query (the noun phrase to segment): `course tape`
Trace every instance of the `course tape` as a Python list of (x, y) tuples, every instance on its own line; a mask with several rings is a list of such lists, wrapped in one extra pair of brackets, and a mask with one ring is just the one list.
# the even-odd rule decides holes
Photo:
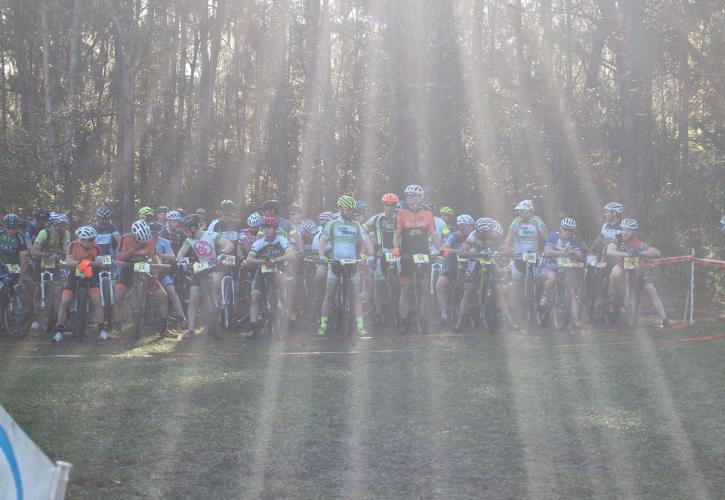
[(653, 259), (641, 259), (640, 264), (644, 266), (657, 266), (675, 263), (692, 261), (698, 264), (721, 268), (725, 268), (725, 261), (696, 257), (688, 255), (683, 256), (678, 256)]

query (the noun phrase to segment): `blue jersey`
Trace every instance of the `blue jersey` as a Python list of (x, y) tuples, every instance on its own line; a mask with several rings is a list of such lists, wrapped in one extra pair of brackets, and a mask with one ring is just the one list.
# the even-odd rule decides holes
[[(582, 249), (581, 243), (574, 237), (569, 238), (566, 242), (560, 241), (560, 232), (550, 233), (546, 239), (545, 247), (552, 246), (554, 250), (561, 251)], [(552, 266), (556, 263), (555, 259), (544, 256), (542, 259), (542, 266)]]

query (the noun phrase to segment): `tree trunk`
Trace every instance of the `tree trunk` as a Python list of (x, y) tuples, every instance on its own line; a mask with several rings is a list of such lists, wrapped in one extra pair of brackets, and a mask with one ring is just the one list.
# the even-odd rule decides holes
[(55, 114), (57, 107), (55, 100), (53, 69), (54, 63), (52, 57), (51, 38), (49, 22), (48, 2), (43, 1), (40, 5), (41, 31), (43, 50), (43, 79), (44, 101), (45, 123), (47, 138), (48, 158), (48, 162), (52, 172), (56, 175), (58, 174), (58, 165), (56, 123)]
[(331, 51), (332, 35), (330, 15), (329, 0), (323, 1), (320, 41), (321, 47), (320, 55), (322, 59), (320, 78), (322, 86), (322, 156), (324, 176), (324, 185), (323, 189), (325, 206), (333, 206), (338, 191), (337, 176), (335, 126), (336, 120), (336, 104), (332, 86), (332, 55)]
[(80, 69), (81, 51), (81, 20), (83, 4), (82, 0), (74, 0), (71, 24), (69, 35), (70, 41), (67, 86), (67, 103), (69, 110), (65, 125), (60, 169), (64, 195), (64, 206), (69, 207), (73, 199), (74, 190), (71, 181), (71, 170), (70, 161), (76, 127), (77, 117), (80, 106), (81, 73)]

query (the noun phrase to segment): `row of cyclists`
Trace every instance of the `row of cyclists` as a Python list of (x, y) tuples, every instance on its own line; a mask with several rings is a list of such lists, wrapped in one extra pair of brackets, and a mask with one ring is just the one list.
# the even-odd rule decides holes
[[(336, 292), (346, 268), (350, 273), (355, 327), (359, 336), (368, 335), (360, 296), (364, 277), (372, 278), (372, 324), (384, 323), (384, 310), (394, 309), (401, 334), (409, 330), (414, 316), (426, 315), (435, 305), (416, 302), (411, 278), (417, 272), (429, 277), (435, 264), (417, 261), (414, 256), (428, 255), (440, 262), (430, 286), (443, 325), (455, 318), (454, 330), (463, 330), (466, 313), (479, 291), (482, 255), (496, 263), (499, 313), (511, 327), (518, 328), (517, 321), (523, 306), (517, 293), (525, 267), (521, 255), (539, 254), (536, 274), (541, 281), (539, 306), (546, 306), (551, 297), (560, 257), (583, 263), (586, 258), (584, 246), (576, 237), (576, 221), (568, 216), (560, 221), (559, 230), (551, 233), (529, 199), (521, 201), (515, 207), (517, 214), (505, 233), (500, 223), (492, 218), (457, 214), (449, 207), (441, 207), (438, 217), (424, 201), (424, 188), (415, 184), (405, 187), (403, 201), (394, 192), (382, 195), (382, 211), (369, 217), (366, 203), (345, 194), (338, 198), (335, 212), (321, 212), (317, 222), (306, 218), (302, 207), (293, 203), (287, 210), (289, 219), (280, 217), (280, 203), (267, 199), (244, 223), (238, 219), (233, 201), (222, 201), (216, 220), (208, 221), (210, 214), (202, 209), (188, 215), (179, 209), (143, 207), (128, 233), (121, 234), (111, 220), (111, 211), (105, 206), (98, 209), (94, 223), (76, 228), (72, 239), (68, 216), (41, 208), (34, 210), (32, 220), (25, 223), (14, 213), (5, 214), (0, 239), (0, 278), (20, 288), (29, 282), (37, 306), (41, 259), (55, 258), (71, 271), (64, 275), (53, 340), (58, 343), (64, 338), (67, 313), (82, 275), (90, 279), (90, 301), (97, 320), (99, 340), (109, 339), (109, 330), (121, 328), (122, 306), (135, 281), (134, 262), (166, 263), (148, 291), (156, 300), (160, 316), (159, 332), (162, 337), (177, 337), (169, 329), (168, 317), (186, 326), (183, 339), (195, 336), (199, 305), (202, 299), (199, 279), (192, 276), (187, 308), (178, 294), (175, 270), (189, 271), (188, 257), (197, 262), (216, 264), (223, 255), (239, 257), (237, 270), (248, 274), (250, 336), (260, 334), (259, 314), (265, 291), (264, 270), (274, 269), (276, 286), (286, 291), (285, 313), (293, 327), (303, 303), (321, 295), (318, 335), (327, 335), (331, 310), (335, 308)], [(624, 217), (624, 205), (612, 201), (603, 207), (605, 222), (587, 253), (601, 256), (607, 264), (607, 306), (610, 311), (620, 309), (624, 259), (631, 256), (658, 257), (661, 252), (639, 240), (637, 220)], [(105, 317), (99, 294), (99, 259), (106, 255), (117, 269), (111, 318)], [(664, 326), (670, 324), (649, 273), (640, 272), (639, 278)], [(312, 291), (301, 287), (305, 263), (315, 266)], [(575, 293), (571, 293), (571, 325), (580, 328)], [(383, 292), (392, 273), (400, 292), (393, 298)], [(220, 293), (223, 270), (210, 273), (216, 295)], [(454, 305), (451, 290), (461, 280), (463, 292), (459, 303)]]

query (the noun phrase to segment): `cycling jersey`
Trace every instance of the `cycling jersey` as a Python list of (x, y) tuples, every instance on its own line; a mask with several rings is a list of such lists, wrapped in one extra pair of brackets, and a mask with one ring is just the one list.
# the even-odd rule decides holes
[(156, 251), (157, 255), (166, 254), (173, 254), (174, 252), (170, 241), (160, 236), (156, 238)]
[[(451, 279), (455, 279), (455, 272), (457, 269), (457, 264), (458, 254), (450, 254), (448, 257), (444, 258), (442, 269), (442, 273)], [(457, 231), (456, 232), (449, 234), (444, 243), (444, 247), (451, 249), (460, 249), (463, 244), (468, 238)]]
[(35, 243), (39, 245), (40, 249), (45, 252), (62, 252), (64, 246), (70, 242), (71, 238), (70, 232), (66, 230), (63, 236), (62, 240), (53, 236), (50, 229), (42, 229), (35, 238)]
[(402, 253), (410, 255), (414, 254), (428, 253), (428, 237), (436, 231), (434, 217), (431, 211), (426, 209), (420, 208), (414, 212), (411, 209), (407, 208), (398, 214), (396, 225), (396, 229), (400, 231), (401, 237), (400, 247)]
[(622, 252), (629, 252), (632, 250), (638, 250), (639, 252), (643, 252), (649, 249), (649, 245), (643, 243), (636, 235), (627, 242), (623, 240), (620, 233), (617, 238), (617, 249)]
[(14, 236), (9, 235), (6, 230), (0, 230), (0, 263), (5, 264), (20, 264), (20, 252), (26, 250), (26, 247), (24, 241), (19, 232)]
[(323, 234), (332, 247), (332, 260), (351, 259), (356, 259), (358, 255), (357, 250), (357, 243), (361, 241), (369, 241), (368, 236), (362, 225), (358, 222), (354, 220), (345, 220), (340, 218), (328, 222), (323, 230)]
[(547, 228), (540, 216), (533, 215), (528, 222), (524, 222), (520, 216), (515, 218), (510, 225), (510, 229), (514, 234), (514, 253), (518, 254), (528, 252), (536, 252), (538, 249), (538, 235)]
[(68, 253), (75, 261), (79, 262), (86, 260), (95, 261), (96, 257), (103, 254), (100, 253), (100, 249), (98, 245), (93, 245), (89, 247), (85, 247), (78, 241), (74, 241), (69, 244)]
[(382, 212), (371, 217), (365, 224), (375, 236), (375, 241), (377, 250), (390, 250), (394, 247), (393, 240), (396, 227), (396, 216), (387, 217), (384, 212)]
[(223, 239), (225, 239), (236, 245), (240, 239), (241, 221), (229, 221), (215, 220), (206, 231), (219, 233)]
[(171, 245), (174, 255), (178, 252), (181, 247), (186, 239), (185, 231), (181, 229), (170, 229), (167, 224), (160, 233), (160, 237), (165, 238), (163, 239), (168, 240)]
[[(551, 246), (555, 251), (577, 250), (581, 250), (583, 245), (574, 237), (569, 238), (565, 243), (561, 241), (559, 231), (548, 235), (545, 244), (547, 246)], [(553, 267), (556, 263), (556, 258), (542, 256), (541, 266), (546, 268)]]
[(276, 259), (283, 256), (290, 245), (288, 241), (285, 237), (279, 235), (275, 235), (274, 239), (270, 241), (263, 237), (254, 242), (249, 252), (254, 252), (257, 259), (264, 260)]
[(617, 242), (618, 237), (621, 233), (621, 230), (618, 226), (618, 224), (614, 225), (609, 225), (611, 224), (605, 222), (602, 227), (600, 233), (603, 240), (604, 248), (610, 243)]
[[(446, 238), (451, 232), (450, 228), (447, 224), (442, 218), (434, 216), (434, 221), (435, 231), (438, 237), (439, 242), (443, 242)], [(429, 252), (432, 253), (436, 249), (432, 242), (432, 238), (429, 237)]]
[(24, 232), (24, 238), (26, 245), (28, 244), (32, 245), (34, 243), (35, 239), (40, 231), (46, 227), (43, 225), (39, 225), (35, 222), (31, 220), (26, 225)]
[(114, 240), (120, 239), (120, 233), (114, 224), (110, 223), (103, 224), (95, 223), (91, 226), (97, 231), (96, 242), (100, 249), (100, 255), (109, 255), (113, 256), (115, 254), (114, 245)]
[[(278, 218), (278, 223), (277, 234), (283, 237), (289, 241), (294, 237), (298, 235), (298, 232), (289, 220), (279, 217)], [(257, 238), (263, 238), (264, 236), (262, 229), (260, 227), (257, 234)]]
[(131, 256), (126, 258), (126, 261), (131, 262), (137, 262), (141, 260), (145, 260), (148, 256), (152, 258), (156, 256), (155, 241), (154, 237), (145, 243), (141, 243), (137, 242), (132, 234), (124, 234), (121, 238), (117, 249), (117, 253), (126, 252), (130, 250), (138, 251), (145, 248), (147, 251), (147, 256)]
[(217, 257), (217, 253), (216, 249), (217, 245), (222, 239), (218, 233), (208, 231), (204, 231), (200, 239), (188, 238), (186, 239), (185, 243), (191, 247), (199, 262), (209, 262)]

